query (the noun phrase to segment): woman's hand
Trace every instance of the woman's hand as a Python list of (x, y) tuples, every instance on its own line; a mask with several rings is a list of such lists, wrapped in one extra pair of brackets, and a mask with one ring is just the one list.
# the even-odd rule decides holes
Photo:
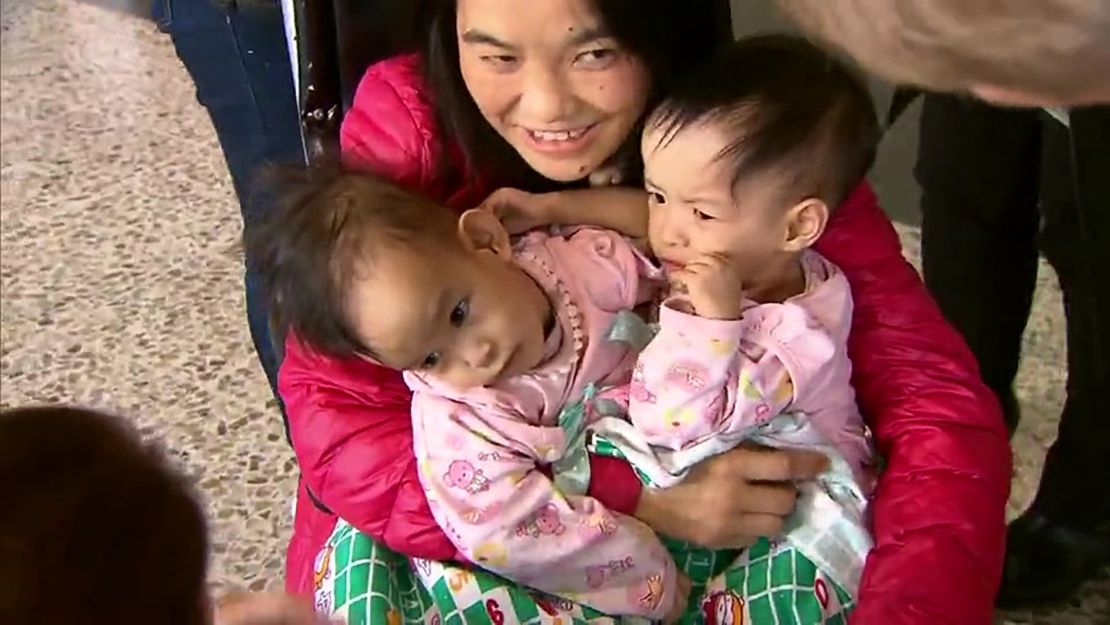
[(502, 188), (493, 192), (478, 208), (493, 212), (508, 232), (512, 235), (521, 234), (530, 230), (555, 224), (550, 194), (535, 194), (512, 188)]
[(793, 511), (796, 497), (794, 482), (812, 480), (827, 468), (828, 459), (820, 453), (800, 450), (774, 450), (758, 447), (744, 446), (711, 458), (694, 467), (684, 481), (668, 489), (645, 489), (634, 515), (660, 533), (714, 549), (745, 547), (760, 537), (773, 537), (781, 534), (784, 519)]

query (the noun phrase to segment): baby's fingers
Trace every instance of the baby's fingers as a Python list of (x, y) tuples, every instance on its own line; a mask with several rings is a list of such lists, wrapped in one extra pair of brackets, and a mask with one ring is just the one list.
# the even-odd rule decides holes
[(215, 625), (331, 625), (338, 622), (314, 612), (311, 604), (302, 599), (278, 593), (245, 593), (225, 597), (216, 612)]

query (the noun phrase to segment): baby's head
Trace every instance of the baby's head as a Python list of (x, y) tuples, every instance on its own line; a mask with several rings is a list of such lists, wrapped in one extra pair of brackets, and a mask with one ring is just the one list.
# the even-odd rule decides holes
[(317, 167), (291, 172), (276, 184), (284, 202), (247, 236), (248, 255), (267, 279), (277, 322), (312, 348), (339, 357), (358, 355), (392, 368), (423, 372), (458, 388), (481, 386), (528, 371), (540, 363), (551, 308), (541, 288), (513, 262), (509, 235), (492, 212), (471, 209), (459, 217), (449, 209), (375, 176), (328, 167)]
[(650, 198), (650, 238), (654, 252), (667, 264), (681, 266), (704, 254), (722, 254), (736, 259), (749, 279), (757, 279), (760, 272), (793, 258), (820, 238), (830, 213), (859, 184), (873, 162), (880, 132), (873, 104), (865, 85), (851, 71), (804, 40), (787, 35), (768, 35), (738, 41), (693, 75), (650, 115), (642, 141), (646, 185)]
[(203, 512), (191, 487), (156, 446), (147, 443), (122, 419), (85, 409), (53, 406), (16, 409), (0, 412), (0, 486), (5, 508), (0, 515), (0, 623), (141, 623), (153, 625), (200, 625), (209, 622), (205, 583), (207, 539)]

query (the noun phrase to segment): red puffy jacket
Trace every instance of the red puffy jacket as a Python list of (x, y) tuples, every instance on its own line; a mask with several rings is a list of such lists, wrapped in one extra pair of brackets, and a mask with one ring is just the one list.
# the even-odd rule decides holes
[[(851, 284), (856, 305), (849, 347), (859, 402), (873, 429), (875, 444), (887, 461), (872, 506), (876, 546), (868, 561), (853, 622), (857, 625), (912, 623), (988, 623), (1001, 570), (1011, 463), (1008, 439), (997, 404), (979, 378), (976, 363), (959, 336), (943, 319), (913, 268), (902, 257), (899, 239), (869, 186), (864, 183), (837, 211), (817, 249), (843, 269)], [(434, 522), (417, 478), (408, 410), (409, 394), (398, 374), (357, 359), (340, 360), (319, 355), (290, 336), (279, 378), (303, 483), (287, 563), (287, 588), (298, 593), (311, 592), (313, 560), (339, 515), (394, 550), (413, 556), (448, 560), (457, 552)], [(472, 173), (462, 185), (445, 185), (439, 175), (438, 160), (446, 148), (438, 133), (416, 56), (401, 56), (369, 68), (341, 130), (344, 160), (384, 175), (460, 209), (476, 205), (490, 190)], [(595, 458), (592, 494), (609, 507), (629, 514), (638, 502), (640, 484), (627, 464)]]

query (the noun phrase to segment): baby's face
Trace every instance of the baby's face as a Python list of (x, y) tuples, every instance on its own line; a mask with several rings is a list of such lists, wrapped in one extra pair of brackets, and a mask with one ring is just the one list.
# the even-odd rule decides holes
[(746, 282), (780, 252), (787, 236), (787, 212), (781, 201), (781, 189), (771, 175), (756, 176), (755, 184), (744, 183), (735, 191), (731, 186), (731, 173), (714, 159), (727, 143), (713, 127), (701, 124), (689, 126), (670, 138), (649, 123), (642, 139), (642, 151), (645, 168), (645, 185), (649, 195), (649, 239), (653, 251), (663, 264), (664, 271), (671, 272), (702, 256), (716, 254), (727, 256), (739, 265)]
[(349, 321), (360, 342), (371, 347), (384, 365), (394, 368), (421, 372), (460, 389), (489, 385), (525, 372), (537, 366), (542, 358), (545, 323), (550, 314), (550, 305), (540, 287), (514, 263), (489, 251), (448, 244), (387, 244), (375, 254), (369, 266), (355, 277), (348, 300)]

